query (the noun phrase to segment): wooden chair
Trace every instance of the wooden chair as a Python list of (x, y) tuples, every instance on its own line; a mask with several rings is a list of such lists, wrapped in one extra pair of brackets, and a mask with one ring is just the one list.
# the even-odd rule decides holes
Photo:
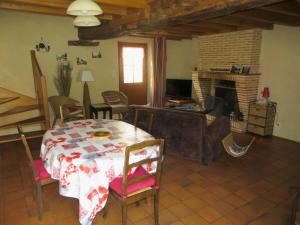
[(18, 129), (21, 136), (21, 139), (25, 148), (26, 154), (30, 164), (29, 164), (32, 170), (33, 176), (33, 181), (36, 187), (36, 191), (37, 191), (36, 195), (35, 195), (38, 202), (38, 211), (39, 219), (43, 218), (42, 217), (43, 207), (42, 190), (42, 187), (48, 184), (56, 182), (57, 180), (52, 179), (51, 176), (46, 170), (43, 165), (43, 164), (42, 160), (33, 160), (32, 154), (25, 136), (22, 131), (22, 130), (19, 126)]
[[(162, 163), (163, 158), (164, 140), (160, 139), (156, 140), (145, 141), (131, 146), (126, 147), (123, 176), (115, 179), (110, 183), (109, 188), (112, 195), (121, 203), (122, 207), (122, 224), (125, 225), (127, 224), (127, 205), (138, 202), (148, 197), (152, 196), (154, 201), (154, 213), (155, 225), (158, 225), (159, 216), (158, 215), (158, 203), (159, 199), (158, 197), (160, 186), (160, 182)], [(157, 157), (154, 158), (144, 159), (134, 163), (129, 163), (130, 153), (137, 152), (147, 147), (151, 147), (152, 146), (158, 146), (158, 152)], [(157, 168), (155, 172), (149, 173), (141, 166), (147, 164), (157, 162)], [(128, 173), (132, 168), (136, 168), (135, 172), (129, 175)]]
[[(148, 124), (146, 125), (147, 127), (147, 132), (151, 133), (153, 121), (153, 115), (154, 117), (153, 113), (148, 112), (146, 109), (136, 109), (135, 112), (134, 122), (134, 126), (137, 127), (139, 126), (139, 117), (140, 112), (145, 112), (147, 114), (148, 118), (147, 117), (148, 121)], [(140, 124), (141, 126), (145, 126), (143, 122), (142, 124)]]

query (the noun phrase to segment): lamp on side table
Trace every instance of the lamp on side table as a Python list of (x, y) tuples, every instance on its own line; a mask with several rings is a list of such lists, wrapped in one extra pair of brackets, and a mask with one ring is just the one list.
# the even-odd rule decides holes
[(83, 97), (83, 102), (85, 113), (85, 117), (88, 118), (90, 117), (90, 109), (89, 107), (91, 103), (90, 97), (89, 90), (87, 82), (95, 81), (94, 80), (93, 76), (90, 70), (84, 70), (79, 73), (77, 80), (83, 82), (84, 82)]

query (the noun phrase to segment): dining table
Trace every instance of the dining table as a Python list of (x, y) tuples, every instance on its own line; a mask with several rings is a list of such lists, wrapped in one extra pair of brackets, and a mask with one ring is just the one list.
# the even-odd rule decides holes
[[(40, 155), (45, 168), (52, 178), (59, 181), (59, 193), (63, 196), (75, 198), (79, 199), (79, 220), (82, 225), (90, 225), (98, 212), (104, 208), (108, 198), (109, 192), (109, 183), (114, 179), (123, 175), (124, 160), (126, 147), (146, 140), (152, 140), (155, 138), (145, 131), (125, 122), (116, 120), (95, 119), (88, 119), (86, 120), (80, 120), (57, 124), (55, 127), (47, 130), (43, 137)], [(158, 147), (147, 147), (130, 155), (130, 164), (146, 158), (153, 158), (158, 156)], [(95, 138), (93, 134), (100, 131), (110, 132), (111, 136), (103, 139)], [(156, 164), (148, 164), (143, 166), (148, 172), (155, 171)]]

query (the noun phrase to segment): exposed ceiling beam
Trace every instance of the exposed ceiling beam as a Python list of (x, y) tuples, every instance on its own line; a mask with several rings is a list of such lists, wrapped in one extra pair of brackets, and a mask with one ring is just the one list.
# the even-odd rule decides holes
[(192, 36), (190, 35), (179, 34), (177, 33), (165, 31), (155, 31), (151, 32), (144, 33), (146, 34), (151, 34), (157, 36), (173, 37), (175, 37), (185, 39), (192, 39)]
[(107, 4), (119, 6), (125, 7), (140, 8), (146, 8), (148, 5), (147, 0), (93, 0), (96, 2), (100, 4)]
[(296, 26), (300, 26), (300, 17), (293, 16), (281, 14), (282, 13), (274, 13), (276, 12), (267, 11), (259, 9), (256, 9), (254, 10), (242, 12), (235, 14), (237, 15), (244, 18), (249, 19), (249, 18), (253, 20), (267, 22), (279, 24), (283, 25)]
[(189, 35), (202, 35), (208, 33), (208, 31), (203, 29), (201, 29), (198, 27), (193, 27), (185, 25), (178, 27), (173, 27), (165, 29), (167, 31), (180, 32), (185, 33), (189, 33)]
[(268, 22), (251, 20), (252, 19), (247, 18), (247, 19), (242, 17), (234, 16), (234, 14), (232, 15), (226, 16), (208, 20), (208, 22), (212, 22), (220, 24), (228, 25), (232, 25), (245, 28), (257, 28), (266, 29), (270, 30), (273, 29), (273, 24)]
[[(134, 34), (128, 35), (133, 37), (148, 38), (154, 38), (159, 36), (154, 34), (141, 33), (139, 34)], [(184, 39), (191, 39), (191, 37), (187, 37), (183, 38), (182, 37), (166, 36), (162, 36), (164, 37), (168, 40), (176, 40), (178, 41)]]
[(190, 24), (189, 25), (193, 26), (197, 26), (202, 28), (205, 29), (213, 29), (217, 31), (225, 30), (228, 31), (234, 31), (238, 30), (238, 26), (234, 25), (224, 24), (220, 24), (215, 22), (211, 22), (207, 20), (208, 21), (201, 21)]
[(182, 27), (170, 28), (165, 29), (162, 31), (167, 32), (171, 34), (176, 34), (186, 36), (193, 36), (202, 35), (205, 33), (202, 31), (191, 31), (186, 29), (185, 30), (183, 26)]
[(118, 17), (116, 16), (114, 17), (110, 24), (112, 26), (119, 26), (127, 24), (135, 23), (139, 21), (146, 19), (145, 10), (137, 10), (139, 11), (132, 12), (126, 16), (122, 16)]
[[(16, 5), (18, 4), (36, 6), (40, 6), (47, 7), (52, 8), (50, 7), (64, 9), (66, 15), (66, 10), (72, 1), (70, 0), (41, 0), (1, 0), (2, 2), (13, 3)], [(103, 9), (104, 14), (123, 15), (127, 15), (127, 9), (123, 7), (119, 7), (110, 5), (101, 5), (102, 11)]]
[(262, 10), (267, 11), (274, 12), (286, 15), (295, 16), (300, 16), (300, 1), (296, 1), (294, 0), (292, 1), (288, 1), (281, 3), (272, 5), (272, 6), (265, 7), (261, 7)]
[(204, 1), (186, 0), (179, 1), (177, 0), (158, 0), (150, 3), (149, 14), (149, 19), (146, 21), (141, 21), (129, 27), (127, 26), (121, 26), (117, 27), (108, 25), (91, 28), (79, 28), (79, 38), (88, 40), (95, 39), (107, 39), (130, 34), (157, 30), (167, 28), (169, 27), (182, 25), (188, 23), (192, 23), (196, 21), (208, 19), (231, 14), (235, 12), (264, 6), (269, 4), (281, 2), (283, 0), (263, 0), (265, 1), (257, 0), (208, 0)]
[[(4, 2), (0, 2), (0, 9), (5, 9), (21, 11), (26, 12), (38, 13), (51, 15), (66, 16), (66, 14), (65, 9), (54, 8), (50, 7), (38, 6), (24, 4), (20, 4)], [(100, 19), (105, 20), (112, 20), (112, 16), (110, 15), (104, 15), (106, 14), (99, 16)]]

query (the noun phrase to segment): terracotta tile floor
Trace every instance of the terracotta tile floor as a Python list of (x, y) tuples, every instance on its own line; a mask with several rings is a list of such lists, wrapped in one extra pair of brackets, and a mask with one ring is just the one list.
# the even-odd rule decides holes
[[(171, 156), (166, 156), (162, 180), (162, 186), (160, 196), (160, 225), (205, 225), (209, 224), (218, 225), (287, 225), (291, 199), (291, 195), (288, 189), (290, 185), (300, 185), (300, 143), (293, 142), (277, 138), (257, 138), (251, 150), (245, 157), (235, 159), (225, 153), (217, 160), (208, 166), (201, 165)], [(37, 224), (46, 225), (67, 225), (78, 224), (78, 205), (77, 200), (60, 196), (58, 192), (58, 184), (52, 184), (46, 187), (43, 193), (45, 208), (42, 221), (38, 221), (36, 206), (32, 196), (31, 175), (21, 143), (0, 144), (0, 225), (33, 225)], [(152, 201), (149, 199), (138, 206), (134, 205), (130, 206), (128, 211), (129, 225), (148, 225), (153, 224), (152, 211)], [(95, 219), (93, 224), (121, 225), (121, 213), (120, 208), (116, 201), (110, 199), (108, 205), (108, 214), (106, 220), (99, 214)], [(30, 143), (34, 156), (38, 158), (40, 140), (32, 140)], [(298, 212), (297, 223), (300, 224), (300, 214)]]

